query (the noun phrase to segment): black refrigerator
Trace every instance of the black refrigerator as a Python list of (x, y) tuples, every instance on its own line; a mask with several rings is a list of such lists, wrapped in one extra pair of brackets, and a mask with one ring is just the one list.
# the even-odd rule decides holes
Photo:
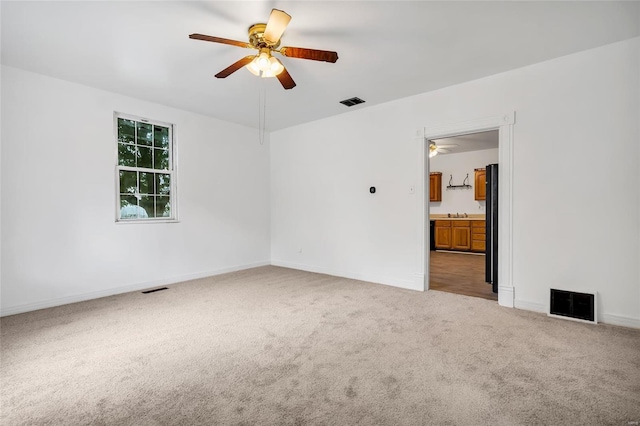
[(485, 281), (492, 286), (493, 293), (498, 293), (498, 164), (490, 164), (486, 166), (486, 254), (485, 259), (486, 263), (485, 272)]

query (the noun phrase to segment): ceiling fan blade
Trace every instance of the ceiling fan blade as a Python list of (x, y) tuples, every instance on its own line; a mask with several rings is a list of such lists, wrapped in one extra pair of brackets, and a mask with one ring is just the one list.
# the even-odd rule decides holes
[(246, 65), (252, 61), (255, 57), (255, 55), (249, 55), (239, 60), (233, 64), (216, 74), (215, 77), (220, 78), (225, 78)]
[(445, 153), (449, 153), (450, 151), (451, 150), (445, 149), (438, 147), (437, 150), (438, 152)]
[(439, 146), (437, 147), (444, 148), (458, 147), (460, 145), (454, 144), (445, 144), (441, 145), (437, 145)]
[(289, 74), (285, 67), (283, 71), (276, 76), (284, 88), (285, 89), (291, 89), (296, 86), (296, 84)]
[(217, 37), (200, 34), (192, 34), (188, 36), (191, 39), (213, 42), (231, 45), (246, 48), (253, 48), (249, 43), (228, 39)]
[(277, 44), (285, 30), (291, 19), (291, 16), (281, 10), (276, 9), (272, 9), (271, 13), (264, 32), (263, 38), (269, 43), (273, 44)]
[(337, 52), (321, 50), (303, 48), (295, 47), (281, 47), (280, 52), (283, 56), (297, 58), (328, 62), (335, 63), (338, 58)]

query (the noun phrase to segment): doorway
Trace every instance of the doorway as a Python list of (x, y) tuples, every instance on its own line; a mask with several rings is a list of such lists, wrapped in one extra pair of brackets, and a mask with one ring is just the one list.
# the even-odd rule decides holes
[(486, 165), (497, 164), (499, 160), (499, 133), (497, 129), (487, 131), (428, 140), (429, 148), (430, 191), (429, 211), (430, 235), (429, 289), (498, 301), (498, 295), (487, 281), (486, 274), (487, 263), (486, 212), (487, 197), (485, 183)]
[[(515, 121), (515, 111), (506, 114), (458, 123), (444, 124), (428, 127), (418, 132), (422, 153), (421, 160), (422, 178), (424, 183), (424, 189), (421, 195), (421, 213), (418, 217), (421, 222), (419, 225), (422, 254), (420, 268), (425, 290), (430, 290), (430, 269), (431, 252), (429, 243), (431, 235), (429, 223), (426, 219), (430, 217), (430, 188), (426, 183), (430, 179), (429, 158), (429, 141), (494, 130), (498, 130), (498, 150), (500, 169), (499, 191), (500, 197), (495, 208), (499, 215), (500, 219), (496, 232), (498, 267), (495, 272), (499, 282), (498, 291), (498, 302), (500, 306), (514, 307), (514, 294), (512, 268), (512, 173), (513, 128)], [(458, 178), (461, 182), (456, 182), (455, 177), (451, 181), (452, 186), (465, 183), (466, 173)], [(442, 183), (445, 188), (449, 183), (451, 176), (445, 176)], [(460, 214), (469, 212), (453, 212)]]
[(430, 259), (429, 272), (430, 290), (435, 290), (498, 301), (498, 293), (493, 293), (491, 285), (485, 282), (484, 276), (485, 272), (485, 256), (442, 251), (431, 251)]

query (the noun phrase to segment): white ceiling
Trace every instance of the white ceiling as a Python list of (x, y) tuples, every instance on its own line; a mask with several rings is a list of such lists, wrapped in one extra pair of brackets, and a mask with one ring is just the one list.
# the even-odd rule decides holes
[[(267, 130), (275, 130), (467, 81), (640, 35), (639, 2), (534, 2), (336, 1), (186, 2), (158, 1), (17, 2), (1, 1), (1, 60), (3, 64), (250, 126), (257, 127), (260, 83), (264, 85), (267, 101)], [(293, 18), (282, 39), (282, 45), (338, 51), (339, 59), (336, 64), (288, 58), (281, 59), (298, 85), (286, 92), (276, 79), (259, 79), (243, 69), (225, 79), (215, 79), (214, 74), (253, 51), (231, 46), (187, 39), (190, 33), (199, 33), (246, 41), (248, 28), (252, 23), (265, 22), (274, 7), (285, 10)], [(355, 96), (367, 102), (349, 109), (338, 101)]]
[(440, 155), (452, 154), (466, 152), (498, 148), (499, 146), (499, 137), (498, 130), (493, 130), (491, 131), (481, 132), (447, 138), (435, 139), (431, 140), (438, 146), (448, 146), (445, 150), (449, 152), (438, 151)]

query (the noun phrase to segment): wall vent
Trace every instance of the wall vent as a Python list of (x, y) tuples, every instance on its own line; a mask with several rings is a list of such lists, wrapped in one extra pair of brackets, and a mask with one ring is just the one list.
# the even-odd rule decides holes
[(161, 287), (163, 288), (159, 288), (143, 291), (142, 292), (143, 294), (147, 294), (159, 291), (169, 289), (166, 287)]
[(550, 316), (592, 323), (597, 323), (597, 310), (596, 293), (584, 293), (555, 289), (550, 289), (550, 295), (548, 315)]
[(365, 101), (357, 97), (352, 97), (354, 98), (347, 99), (339, 102), (342, 104), (348, 107), (350, 107), (359, 104), (364, 103)]

